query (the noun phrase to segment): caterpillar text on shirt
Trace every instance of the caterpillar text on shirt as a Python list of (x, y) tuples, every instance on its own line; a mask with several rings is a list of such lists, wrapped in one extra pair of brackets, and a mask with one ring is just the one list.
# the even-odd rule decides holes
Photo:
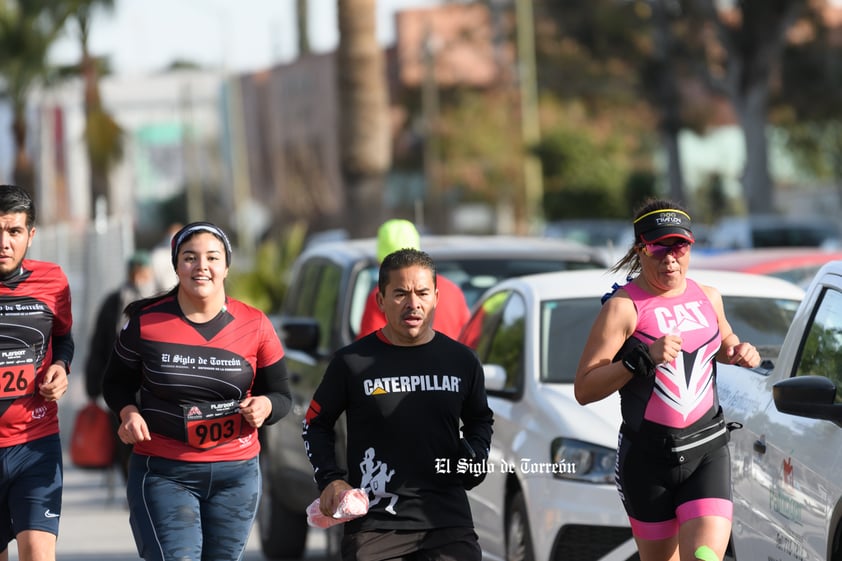
[(422, 391), (423, 392), (432, 391), (459, 392), (460, 379), (456, 376), (438, 375), (425, 375), (384, 377), (365, 380), (363, 386), (366, 395), (377, 395), (389, 393), (410, 392)]

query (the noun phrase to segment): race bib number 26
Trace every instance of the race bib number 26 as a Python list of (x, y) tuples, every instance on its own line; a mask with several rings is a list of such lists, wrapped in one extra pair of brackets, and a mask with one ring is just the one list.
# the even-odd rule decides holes
[(202, 403), (183, 406), (187, 443), (195, 448), (202, 449), (208, 449), (233, 440), (240, 437), (243, 417), (239, 412), (239, 402), (235, 400), (222, 402)]
[(18, 365), (9, 365), (4, 367), (0, 367), (0, 400), (10, 400), (33, 394), (35, 393), (35, 368), (33, 364), (22, 364)]

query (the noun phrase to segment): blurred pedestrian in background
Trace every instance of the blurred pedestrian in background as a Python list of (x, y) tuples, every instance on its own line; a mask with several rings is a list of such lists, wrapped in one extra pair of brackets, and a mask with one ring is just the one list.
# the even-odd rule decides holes
[(63, 471), (57, 400), (67, 392), (68, 374), (74, 351), (70, 290), (66, 275), (57, 264), (25, 258), (36, 233), (35, 224), (36, 210), (28, 193), (17, 186), (0, 184), (0, 334), (4, 383), (0, 387), (0, 513), (0, 561), (8, 561), (8, 543), (16, 538), (19, 561), (54, 561), (62, 503)]
[(168, 293), (133, 302), (127, 309), (128, 322), (119, 335), (104, 375), (103, 395), (110, 408), (121, 418), (118, 434), (123, 442), (133, 445), (127, 485), (130, 520), (139, 555), (147, 561), (241, 559), (252, 528), (260, 493), (258, 428), (279, 421), (289, 410), (291, 402), (283, 349), (271, 322), (263, 312), (227, 296), (224, 287), (232, 256), (231, 245), (224, 231), (209, 222), (194, 222), (183, 227), (171, 240), (171, 261), (179, 281)]
[[(96, 400), (102, 393), (102, 386), (104, 371), (118, 333), (125, 323), (126, 319), (124, 311), (131, 302), (152, 296), (155, 292), (155, 281), (149, 254), (144, 251), (138, 251), (131, 256), (127, 263), (126, 279), (120, 287), (108, 294), (101, 304), (95, 321), (93, 333), (90, 340), (85, 369), (85, 384), (87, 396), (91, 400)], [(117, 442), (115, 450), (115, 463), (119, 463), (124, 479), (127, 475), (128, 461), (132, 447), (123, 443), (116, 437), (120, 419), (114, 416), (114, 437)]]
[[(368, 514), (345, 523), (341, 557), (346, 561), (383, 561), (393, 559), (421, 559), (433, 561), (478, 561), (482, 558), (465, 489), (481, 483), (492, 436), (493, 414), (487, 403), (482, 367), (474, 351), (431, 328), (438, 300), (436, 268), (429, 255), (416, 249), (402, 249), (386, 256), (380, 267), (377, 300), (387, 319), (386, 326), (334, 353), (306, 414), (303, 436), (319, 490), (321, 514), (332, 516), (347, 490), (362, 489), (370, 496)], [(347, 471), (337, 462), (335, 424), (343, 412), (347, 421)], [(457, 465), (470, 466), (463, 475), (458, 472)]]
[(151, 250), (150, 259), (155, 281), (155, 288), (156, 292), (168, 291), (173, 288), (178, 281), (171, 259), (171, 244), (173, 236), (184, 226), (178, 222), (174, 222), (169, 225), (163, 239)]
[[(442, 275), (437, 275), (438, 302), (432, 328), (456, 340), (470, 316), (470, 312), (461, 288)], [(420, 249), (420, 234), (412, 222), (402, 219), (392, 219), (383, 223), (377, 231), (377, 259), (380, 264), (387, 255), (401, 249)], [(362, 337), (385, 326), (387, 319), (377, 303), (376, 296), (378, 289), (376, 285), (367, 297), (357, 338)]]
[(720, 293), (713, 287), (699, 285), (687, 276), (694, 239), (689, 214), (674, 202), (650, 199), (634, 214), (634, 244), (612, 270), (628, 270), (629, 281), (608, 295), (593, 325), (578, 365), (574, 386), (576, 399), (584, 405), (620, 392), (622, 417), (615, 479), (642, 561), (692, 560), (715, 561), (722, 560), (731, 534), (732, 504), (728, 430), (716, 391), (716, 361), (750, 367), (758, 366), (760, 357), (754, 346), (739, 339), (727, 321)]

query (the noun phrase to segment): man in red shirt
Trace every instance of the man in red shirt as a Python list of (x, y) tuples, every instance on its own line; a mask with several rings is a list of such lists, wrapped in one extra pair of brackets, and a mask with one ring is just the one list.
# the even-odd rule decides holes
[(74, 354), (70, 289), (66, 275), (57, 264), (28, 258), (27, 254), (35, 235), (35, 207), (28, 193), (15, 185), (0, 185), (0, 341), (0, 376), (4, 381), (0, 386), (0, 463), (3, 473), (0, 484), (0, 561), (9, 559), (8, 544), (15, 538), (20, 561), (55, 560), (62, 496), (62, 450), (59, 434), (58, 401), (67, 391), (69, 366)]
[[(457, 285), (441, 275), (437, 275), (438, 305), (435, 312), (432, 328), (456, 340), (469, 318), (470, 312), (463, 293)], [(388, 254), (401, 249), (420, 249), (420, 235), (412, 222), (402, 219), (392, 219), (383, 223), (378, 230), (377, 243), (377, 257), (380, 264)], [(377, 286), (368, 295), (363, 313), (357, 338), (360, 338), (386, 325), (386, 319), (383, 312), (378, 306), (376, 300)]]

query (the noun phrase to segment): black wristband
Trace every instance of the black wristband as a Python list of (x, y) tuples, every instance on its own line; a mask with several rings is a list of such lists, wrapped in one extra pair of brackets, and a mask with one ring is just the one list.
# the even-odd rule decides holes
[(656, 366), (653, 360), (649, 354), (647, 346), (643, 342), (638, 342), (623, 354), (620, 360), (624, 367), (631, 372), (634, 377), (639, 378), (646, 378), (654, 376)]
[(483, 449), (469, 443), (467, 439), (463, 438), (460, 441), (460, 454), (457, 460), (457, 471), (463, 487), (468, 491), (483, 482), (487, 474), (487, 470), (486, 461), (488, 457), (487, 449)]

